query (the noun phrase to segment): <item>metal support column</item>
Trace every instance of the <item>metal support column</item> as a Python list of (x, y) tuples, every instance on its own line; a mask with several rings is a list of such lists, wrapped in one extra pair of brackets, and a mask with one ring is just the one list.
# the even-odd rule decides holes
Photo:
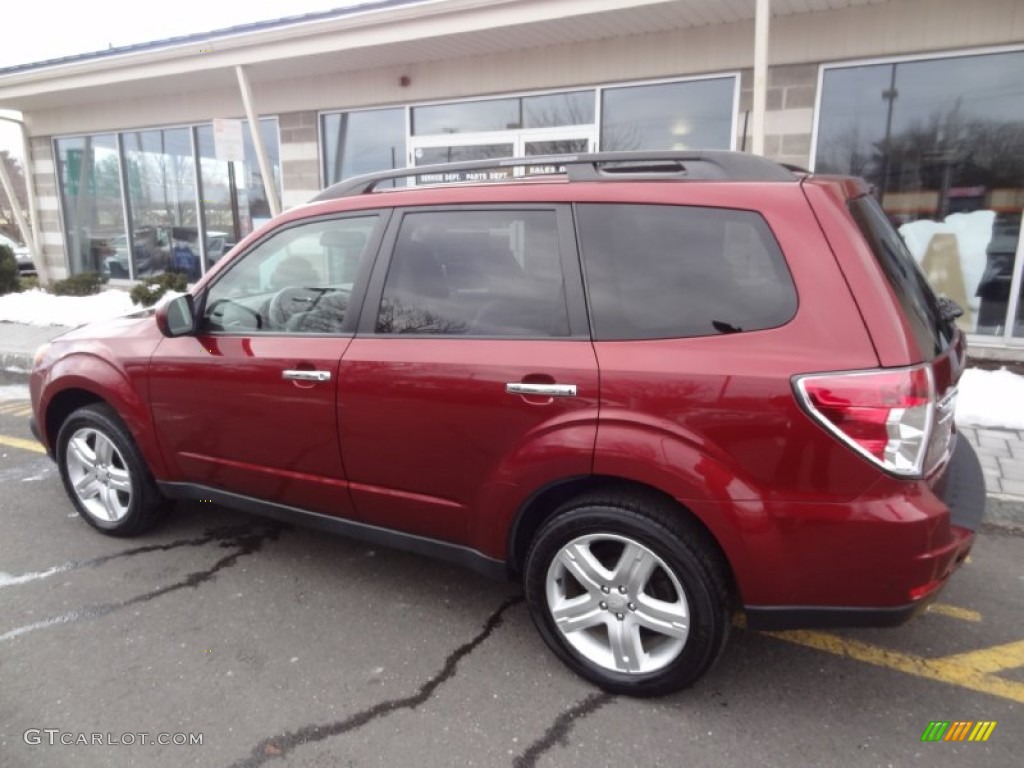
[(0, 182), (11, 204), (22, 239), (28, 248), (40, 282), (45, 286), (49, 281), (49, 270), (45, 260), (39, 235), (39, 223), (36, 204), (35, 187), (33, 181), (33, 161), (24, 122), (12, 117), (0, 116), (0, 119), (17, 124), (20, 131), (24, 156), (24, 167), (27, 202), (30, 222), (26, 220), (17, 199), (13, 185), (5, 166), (0, 162)]
[(278, 200), (275, 179), (266, 153), (259, 122), (259, 117), (254, 107), (252, 92), (248, 78), (243, 66), (237, 64), (235, 69), (248, 122), (250, 132), (254, 145), (266, 195), (272, 216), (277, 216), (281, 211), (280, 204)]
[(752, 106), (752, 152), (757, 155), (765, 155), (765, 119), (766, 107), (770, 4), (770, 0), (757, 0), (755, 14), (755, 27)]

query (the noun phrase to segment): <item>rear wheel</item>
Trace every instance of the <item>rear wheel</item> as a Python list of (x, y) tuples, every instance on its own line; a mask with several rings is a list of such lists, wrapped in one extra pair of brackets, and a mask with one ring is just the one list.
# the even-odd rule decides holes
[(658, 497), (621, 492), (583, 496), (563, 506), (538, 532), (527, 556), (524, 580), (527, 600), (534, 623), (553, 651), (578, 673), (608, 691), (639, 696), (661, 695), (686, 687), (706, 673), (723, 649), (729, 630), (729, 592), (726, 568), (708, 534), (679, 508)]
[(142, 456), (128, 430), (113, 410), (105, 404), (95, 404), (76, 410), (66, 419), (58, 433), (56, 459), (65, 488), (80, 514), (90, 525), (110, 535), (127, 537), (145, 532), (158, 523), (166, 508), (166, 503), (155, 484)]

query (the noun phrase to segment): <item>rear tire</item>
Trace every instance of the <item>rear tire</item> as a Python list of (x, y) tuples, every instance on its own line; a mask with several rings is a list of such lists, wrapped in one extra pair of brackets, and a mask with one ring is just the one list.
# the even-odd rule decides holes
[(712, 538), (686, 512), (662, 497), (641, 492), (614, 490), (584, 495), (563, 505), (538, 531), (527, 554), (524, 572), (524, 589), (531, 616), (545, 642), (572, 670), (609, 692), (638, 696), (662, 696), (691, 685), (709, 670), (723, 650), (730, 627), (730, 592), (727, 568)]
[(105, 404), (93, 404), (74, 411), (63, 423), (58, 433), (56, 449), (56, 460), (65, 489), (79, 513), (90, 525), (108, 535), (126, 537), (138, 535), (153, 528), (164, 515), (168, 505), (156, 485), (148, 468), (129, 431), (113, 409)]

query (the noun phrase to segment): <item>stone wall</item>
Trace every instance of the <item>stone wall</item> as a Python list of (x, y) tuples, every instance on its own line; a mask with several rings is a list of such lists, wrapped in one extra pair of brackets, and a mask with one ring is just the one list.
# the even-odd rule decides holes
[(278, 115), (280, 134), (280, 147), (283, 195), (282, 208), (287, 209), (307, 202), (321, 189), (318, 141), (317, 116), (316, 111), (287, 112)]
[[(809, 168), (811, 161), (810, 154), (819, 66), (813, 63), (770, 67), (768, 73), (768, 88), (766, 96), (765, 135), (765, 156), (781, 162)], [(750, 68), (741, 72), (741, 89), (738, 122), (737, 149), (744, 148), (744, 118), (752, 108), (753, 73)], [(751, 144), (749, 118), (747, 123), (746, 150), (750, 150)]]
[(49, 137), (32, 137), (29, 142), (31, 162), (32, 183), (35, 191), (39, 228), (39, 239), (48, 273), (51, 279), (61, 279), (68, 276), (68, 269), (63, 232), (60, 215), (58, 186), (53, 151), (53, 143)]

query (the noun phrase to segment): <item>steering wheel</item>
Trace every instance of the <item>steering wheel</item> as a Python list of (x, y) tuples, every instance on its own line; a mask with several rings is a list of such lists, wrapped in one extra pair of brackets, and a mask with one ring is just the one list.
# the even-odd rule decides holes
[[(262, 328), (263, 320), (259, 312), (245, 305), (230, 298), (222, 298), (215, 301), (207, 307), (205, 313), (207, 318), (213, 318), (216, 309), (222, 306), (226, 309), (229, 307), (242, 311), (252, 316), (255, 320), (255, 327), (257, 330)], [(222, 309), (220, 319), (216, 322), (225, 330), (235, 330), (241, 323), (240, 319), (226, 320), (227, 313)]]

